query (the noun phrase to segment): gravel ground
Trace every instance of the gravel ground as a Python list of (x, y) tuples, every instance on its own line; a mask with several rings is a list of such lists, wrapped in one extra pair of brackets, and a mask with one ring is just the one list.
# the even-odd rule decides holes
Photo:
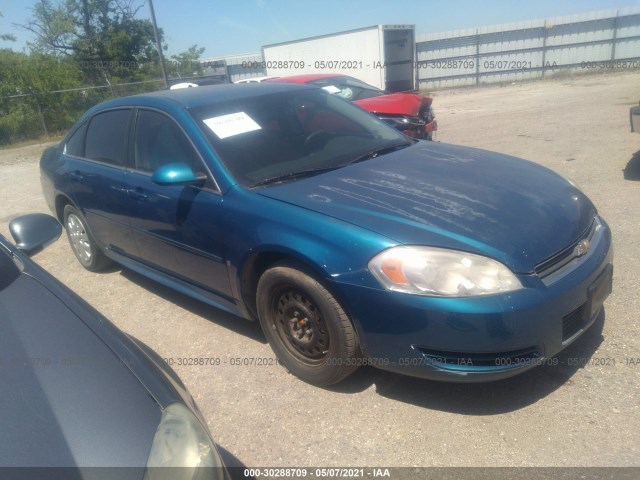
[[(431, 382), (364, 368), (337, 386), (325, 390), (304, 384), (278, 366), (232, 366), (235, 358), (274, 358), (258, 325), (210, 308), (125, 270), (117, 269), (101, 274), (86, 272), (75, 259), (65, 237), (34, 258), (38, 262), (123, 329), (153, 347), (161, 356), (174, 359), (194, 357), (221, 358), (222, 366), (174, 366), (194, 396), (227, 460), (253, 467), (297, 466), (314, 467), (343, 466), (640, 466), (640, 341), (638, 337), (640, 232), (637, 225), (640, 200), (640, 135), (629, 133), (628, 108), (640, 100), (640, 75), (628, 73), (555, 79), (539, 82), (438, 91), (434, 103), (440, 127), (437, 140), (503, 152), (530, 159), (574, 180), (594, 202), (612, 228), (615, 246), (614, 293), (607, 299), (604, 319), (558, 357), (560, 365), (540, 367), (515, 378), (490, 384), (464, 385)], [(7, 221), (20, 214), (48, 210), (40, 192), (38, 162), (44, 144), (0, 151), (0, 232), (7, 236)]]

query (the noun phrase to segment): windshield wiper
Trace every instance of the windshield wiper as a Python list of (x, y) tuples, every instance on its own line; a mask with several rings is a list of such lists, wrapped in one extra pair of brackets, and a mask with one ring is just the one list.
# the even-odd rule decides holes
[(250, 188), (271, 184), (284, 182), (290, 180), (314, 175), (316, 174), (333, 170), (341, 167), (339, 166), (333, 166), (329, 167), (322, 167), (310, 169), (289, 172), (275, 176), (266, 178), (255, 183)]
[(325, 167), (321, 167), (310, 169), (289, 172), (266, 178), (251, 185), (250, 188), (253, 188), (270, 184), (281, 183), (290, 180), (314, 175), (320, 173), (338, 169), (348, 165), (372, 158), (374, 158), (409, 146), (416, 142), (406, 141), (408, 142), (397, 143), (374, 150), (370, 151), (351, 160), (346, 163), (335, 166)]
[(373, 150), (366, 153), (358, 156), (346, 163), (346, 165), (357, 163), (365, 160), (372, 159), (385, 154), (413, 145), (414, 142), (402, 142), (404, 143), (399, 143)]

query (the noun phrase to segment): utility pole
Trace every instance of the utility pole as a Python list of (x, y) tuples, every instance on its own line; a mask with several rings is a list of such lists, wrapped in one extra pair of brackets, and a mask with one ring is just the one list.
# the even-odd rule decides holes
[(148, 0), (150, 9), (153, 28), (155, 37), (156, 45), (158, 52), (165, 88), (169, 88), (168, 80), (162, 51), (162, 47), (159, 38), (156, 20), (153, 4), (152, 0)]

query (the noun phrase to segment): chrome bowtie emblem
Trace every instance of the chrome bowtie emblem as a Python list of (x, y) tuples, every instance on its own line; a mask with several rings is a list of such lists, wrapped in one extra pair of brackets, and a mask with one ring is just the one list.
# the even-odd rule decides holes
[(579, 242), (574, 249), (574, 254), (577, 258), (578, 257), (585, 255), (588, 251), (590, 246), (590, 241), (586, 239)]

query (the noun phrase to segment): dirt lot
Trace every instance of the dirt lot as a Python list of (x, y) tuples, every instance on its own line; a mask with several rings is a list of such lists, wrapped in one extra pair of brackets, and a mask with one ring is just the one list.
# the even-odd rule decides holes
[[(638, 213), (640, 202), (640, 135), (629, 133), (628, 109), (640, 99), (640, 74), (616, 74), (436, 92), (435, 103), (440, 129), (437, 140), (504, 152), (530, 159), (572, 179), (590, 196), (612, 228), (615, 246), (614, 294), (606, 301), (605, 319), (559, 356), (558, 367), (541, 367), (513, 379), (484, 385), (452, 385), (410, 378), (366, 368), (334, 388), (322, 389), (304, 384), (277, 366), (232, 366), (231, 358), (274, 358), (258, 325), (236, 318), (172, 292), (133, 273), (119, 269), (103, 274), (88, 273), (76, 262), (65, 237), (36, 257), (37, 261), (123, 329), (168, 358), (217, 357), (227, 361), (225, 366), (174, 366), (197, 401), (215, 437), (230, 462), (238, 461), (250, 467), (302, 466), (640, 466), (640, 340), (638, 335), (640, 304), (640, 234)], [(22, 213), (47, 210), (40, 191), (37, 161), (43, 145), (0, 151), (0, 232), (7, 236), (6, 221)]]

